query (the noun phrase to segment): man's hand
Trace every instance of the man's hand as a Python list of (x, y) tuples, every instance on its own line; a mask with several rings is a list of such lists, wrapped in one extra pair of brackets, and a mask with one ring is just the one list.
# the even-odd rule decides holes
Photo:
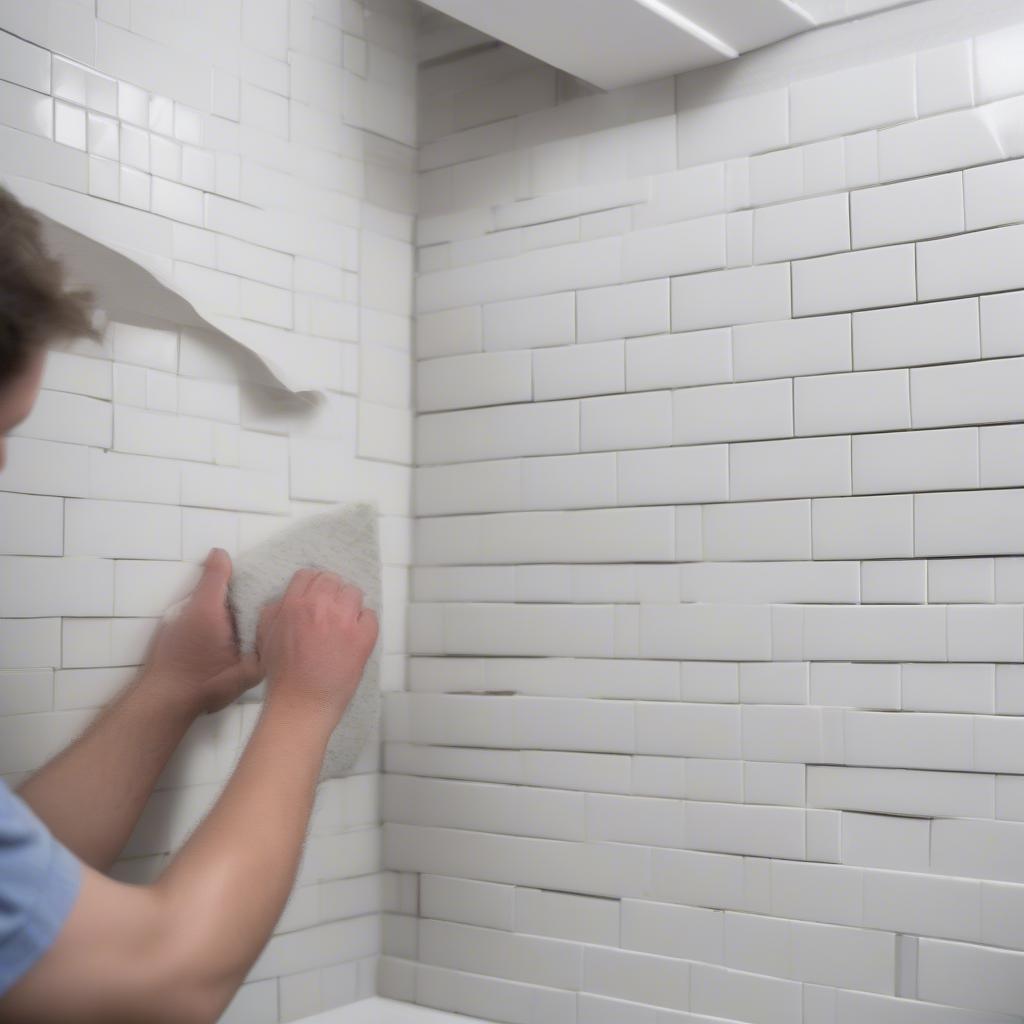
[(227, 604), (227, 589), (232, 571), (230, 556), (221, 549), (213, 549), (207, 557), (201, 578), (192, 594), (161, 627), (154, 641), (142, 675), (142, 683), (172, 689), (198, 713), (219, 711), (262, 679), (263, 673), (255, 655), (240, 657), (232, 619)]
[(306, 568), (294, 575), (284, 596), (280, 601), (265, 608), (261, 617), (257, 644), (270, 689), (267, 698), (322, 714), (332, 728), (341, 717), (360, 681), (364, 668), (378, 636), (378, 620), (374, 611), (363, 608), (363, 592), (331, 573)]

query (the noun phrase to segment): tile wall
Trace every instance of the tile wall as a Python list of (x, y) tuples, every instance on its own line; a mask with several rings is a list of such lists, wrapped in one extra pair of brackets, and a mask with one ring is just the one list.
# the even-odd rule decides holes
[(388, 915), (383, 988), (396, 997), (515, 1024), (652, 1024), (720, 1019), (758, 1024), (987, 1024), (1024, 1020), (1024, 378), (1024, 11), (1019, 4), (938, 1), (817, 32), (709, 71), (601, 95), (501, 46), (422, 67), (417, 312), (416, 523), (408, 690), (389, 698), (384, 796), (386, 867), (419, 876), (419, 915)]
[[(9, 461), (0, 481), (0, 775), (13, 784), (59, 749), (133, 673), (160, 614), (195, 578), (196, 566), (214, 544), (236, 553), (297, 516), (352, 497), (379, 502), (385, 566), (384, 683), (403, 686), (411, 477), (410, 361), (415, 145), (416, 13), (400, 0), (97, 0), (1, 0), (0, 9), (0, 179), (49, 187), (48, 204), (121, 247), (137, 249), (216, 313), (255, 333), (290, 371), (327, 389), (318, 406), (265, 383), (250, 359), (201, 332), (169, 322), (125, 320), (115, 308), (103, 345), (81, 344), (52, 355), (37, 410), (9, 442)], [(274, 937), (225, 1020), (245, 1024), (284, 1022), (372, 993), (381, 943), (381, 911), (415, 908), (414, 892), (400, 875), (380, 871), (379, 746), (372, 746), (355, 777), (323, 786), (297, 888)], [(130, 881), (151, 878), (211, 804), (254, 720), (256, 706), (244, 704), (199, 722), (162, 780), (117, 872)]]

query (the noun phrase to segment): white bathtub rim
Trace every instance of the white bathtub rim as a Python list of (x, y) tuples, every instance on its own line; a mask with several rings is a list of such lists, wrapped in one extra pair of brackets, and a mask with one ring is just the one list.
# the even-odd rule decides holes
[(407, 1003), (377, 997), (340, 1007), (294, 1022), (294, 1024), (493, 1024), (482, 1019), (427, 1008)]

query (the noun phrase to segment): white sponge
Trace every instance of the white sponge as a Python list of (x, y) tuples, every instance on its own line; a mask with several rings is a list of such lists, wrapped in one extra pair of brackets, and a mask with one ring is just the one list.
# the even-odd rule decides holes
[[(371, 504), (346, 505), (330, 512), (305, 519), (238, 557), (229, 590), (229, 603), (234, 614), (241, 650), (248, 653), (254, 646), (259, 616), (262, 606), (282, 596), (295, 570), (312, 567), (333, 572), (363, 590), (366, 606), (380, 613), (381, 577), (376, 511)], [(329, 744), (322, 774), (326, 778), (342, 777), (351, 771), (363, 746), (378, 721), (380, 704), (378, 644), (369, 658), (361, 681)]]

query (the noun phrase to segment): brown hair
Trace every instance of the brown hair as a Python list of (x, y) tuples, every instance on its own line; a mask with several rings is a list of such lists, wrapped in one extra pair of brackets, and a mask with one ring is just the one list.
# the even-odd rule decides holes
[(39, 218), (0, 186), (0, 386), (22, 370), (32, 352), (56, 340), (97, 335), (91, 319), (92, 297), (88, 292), (69, 289), (62, 263), (46, 251)]

